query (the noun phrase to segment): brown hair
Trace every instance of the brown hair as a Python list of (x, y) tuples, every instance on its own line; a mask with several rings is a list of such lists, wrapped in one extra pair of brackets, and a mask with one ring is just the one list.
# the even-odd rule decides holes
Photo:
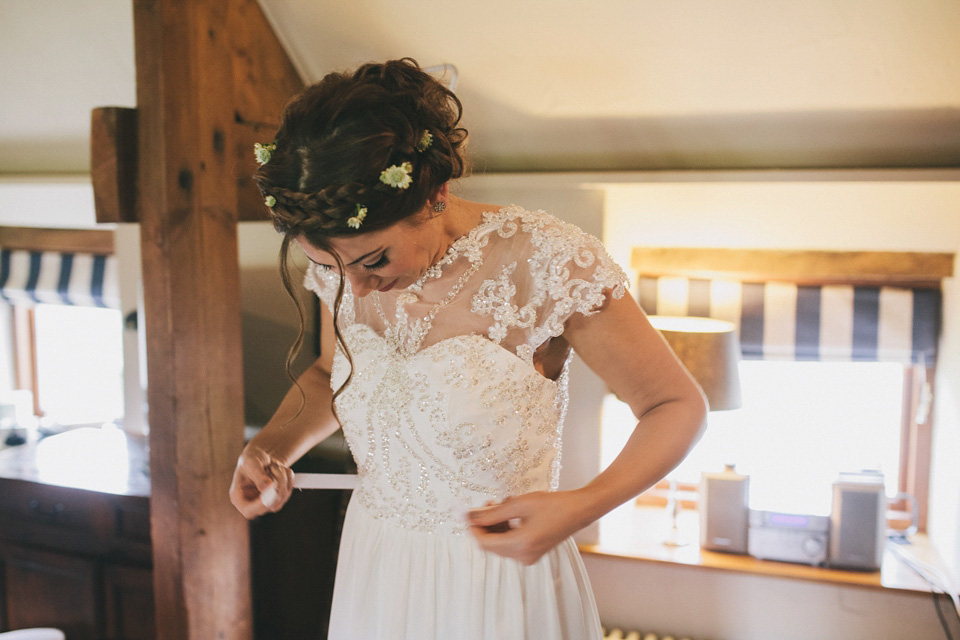
[[(384, 229), (421, 211), (429, 198), (446, 182), (465, 175), (467, 168), (463, 147), (467, 139), (467, 130), (459, 126), (463, 106), (453, 92), (420, 68), (415, 60), (408, 58), (377, 64), (365, 64), (352, 73), (331, 73), (292, 99), (286, 106), (269, 160), (253, 176), (262, 194), (274, 203), (269, 212), (275, 228), (284, 235), (279, 257), (282, 284), (297, 306), (301, 329), (287, 356), (287, 373), (293, 378), (292, 363), (303, 342), (304, 312), (292, 280), (288, 263), (290, 243), (298, 237), (334, 256), (341, 276), (333, 311), (336, 340), (352, 365), (352, 359), (339, 330), (339, 312), (344, 290), (343, 265), (339, 255), (331, 248), (329, 239)], [(399, 189), (379, 181), (381, 171), (406, 162), (412, 165), (412, 182), (407, 188)], [(349, 227), (347, 220), (357, 214), (358, 207), (366, 207), (367, 214), (358, 228)], [(417, 147), (426, 131), (433, 140), (427, 148)], [(353, 375), (333, 394), (336, 399)]]

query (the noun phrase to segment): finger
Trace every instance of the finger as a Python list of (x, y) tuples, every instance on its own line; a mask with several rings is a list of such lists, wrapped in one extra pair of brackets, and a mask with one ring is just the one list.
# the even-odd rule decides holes
[(258, 493), (274, 482), (270, 474), (268, 468), (271, 462), (267, 459), (262, 459), (254, 453), (253, 455), (246, 454), (242, 456), (238, 462), (238, 466), (234, 475), (243, 481), (245, 490), (252, 488)]
[(238, 467), (234, 474), (229, 491), (229, 497), (232, 504), (246, 516), (245, 512), (248, 508), (251, 501), (255, 501), (259, 495), (255, 485), (249, 478), (242, 468)]
[(275, 512), (280, 510), (289, 499), (292, 494), (294, 482), (294, 473), (290, 468), (276, 462), (272, 462), (267, 470), (271, 479), (271, 483), (263, 487), (260, 493), (260, 502), (270, 511)]
[(511, 530), (504, 533), (492, 533), (481, 527), (471, 527), (470, 531), (482, 550), (507, 558), (513, 559), (525, 564), (530, 564), (536, 560), (538, 555), (531, 552), (525, 536), (519, 530)]
[(278, 497), (276, 486), (271, 484), (263, 489), (260, 493), (259, 500), (267, 509), (272, 509)]
[(518, 532), (508, 529), (501, 531), (493, 531), (488, 527), (472, 526), (468, 528), (470, 532), (484, 550), (501, 553), (508, 550), (518, 542), (519, 534)]
[(267, 512), (267, 510), (257, 497), (250, 499), (238, 494), (231, 494), (231, 501), (241, 514), (248, 519), (253, 519)]
[(480, 526), (490, 526), (505, 522), (513, 518), (519, 517), (516, 507), (515, 502), (506, 502), (472, 509), (468, 513), (468, 523)]
[(231, 501), (242, 514), (249, 519), (254, 518), (270, 511), (278, 511), (289, 497), (292, 490), (292, 470), (276, 462), (263, 452), (255, 449), (246, 452), (239, 458), (230, 492)]

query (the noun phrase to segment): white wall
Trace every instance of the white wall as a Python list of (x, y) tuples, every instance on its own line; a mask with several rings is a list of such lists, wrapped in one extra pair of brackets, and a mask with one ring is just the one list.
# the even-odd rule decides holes
[[(245, 222), (238, 225), (238, 253), (240, 264), (245, 400), (245, 416), (248, 424), (262, 426), (269, 419), (292, 384), (285, 370), (286, 355), (297, 334), (298, 324), (295, 305), (288, 297), (282, 286), (278, 268), (278, 252), (282, 238), (269, 222)], [(315, 321), (312, 310), (313, 295), (300, 287), (300, 276), (294, 275), (294, 285), (301, 289), (302, 299), (307, 306), (306, 329), (308, 333), (301, 355), (296, 362), (298, 370), (316, 358), (311, 337)]]
[(687, 566), (651, 563), (607, 557), (585, 556), (585, 560), (604, 625), (704, 640), (916, 640), (944, 637), (929, 594), (893, 592), (715, 570), (703, 570)]
[(9, 176), (0, 175), (0, 224), (8, 226), (70, 228), (97, 228), (92, 185), (89, 174), (48, 174), (31, 176), (25, 175)]

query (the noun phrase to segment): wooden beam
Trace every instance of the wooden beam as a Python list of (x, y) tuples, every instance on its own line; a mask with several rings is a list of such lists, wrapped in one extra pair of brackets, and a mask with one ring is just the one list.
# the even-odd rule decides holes
[(118, 107), (101, 107), (91, 110), (91, 178), (93, 187), (96, 221), (102, 223), (136, 222), (137, 132), (137, 109)]
[(238, 202), (238, 219), (242, 221), (265, 220), (267, 213), (260, 193), (251, 177), (257, 167), (253, 153), (254, 142), (272, 142), (279, 124), (280, 116), (287, 102), (304, 88), (304, 84), (255, 0), (230, 0), (231, 9), (227, 19), (229, 24), (228, 31), (232, 53), (230, 72), (234, 88), (232, 131), (228, 151), (233, 160)]
[(894, 283), (917, 286), (939, 286), (940, 280), (953, 276), (954, 253), (867, 251), (770, 250), (696, 248), (634, 247), (631, 254), (631, 266), (643, 275), (658, 276), (682, 276), (687, 277), (780, 280), (809, 284), (852, 283)]
[(0, 227), (0, 247), (12, 250), (39, 251), (50, 251), (66, 253), (81, 253), (109, 255), (114, 254), (114, 232), (109, 230), (95, 229), (73, 229), (22, 227)]
[(267, 119), (276, 120), (282, 105), (301, 85), (255, 0), (134, 0), (138, 119), (138, 217), (141, 227), (150, 428), (151, 517), (158, 640), (248, 640), (252, 634), (248, 524), (227, 500), (228, 487), (243, 441), (243, 407), (240, 293), (236, 222), (240, 211), (254, 202), (263, 210), (259, 195), (251, 195), (253, 170), (252, 138), (273, 138)]

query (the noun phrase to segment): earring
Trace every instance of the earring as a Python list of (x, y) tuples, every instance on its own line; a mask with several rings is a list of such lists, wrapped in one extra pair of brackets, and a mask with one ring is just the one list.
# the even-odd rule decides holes
[(434, 204), (433, 208), (434, 212), (439, 213), (441, 213), (445, 211), (446, 207), (446, 203), (443, 201), (439, 201)]

